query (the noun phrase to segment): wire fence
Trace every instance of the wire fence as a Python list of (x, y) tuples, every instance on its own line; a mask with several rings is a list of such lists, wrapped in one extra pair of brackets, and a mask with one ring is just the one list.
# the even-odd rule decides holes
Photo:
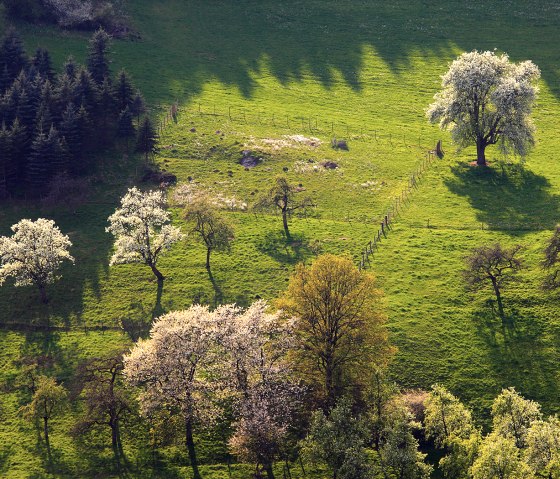
[(427, 152), (425, 157), (414, 173), (410, 175), (407, 185), (393, 201), (386, 211), (379, 223), (380, 226), (372, 240), (371, 239), (361, 252), (361, 257), (358, 262), (358, 268), (362, 270), (371, 264), (370, 257), (377, 251), (382, 240), (386, 239), (391, 227), (410, 199), (412, 193), (417, 187), (420, 180), (423, 176), (434, 163), (436, 158), (442, 155), (441, 148), (441, 142), (438, 142), (438, 146), (435, 150), (431, 150)]
[(232, 106), (218, 108), (214, 105), (210, 106), (200, 103), (192, 104), (187, 107), (179, 107), (179, 102), (177, 101), (171, 105), (161, 105), (157, 108), (161, 111), (157, 127), (157, 131), (160, 136), (164, 135), (170, 125), (178, 122), (179, 113), (193, 117), (214, 118), (221, 121), (225, 120), (235, 124), (282, 128), (302, 133), (319, 134), (344, 139), (369, 139), (377, 143), (383, 143), (394, 147), (402, 145), (411, 148), (424, 148), (437, 142), (438, 138), (425, 131), (414, 133), (411, 129), (401, 126), (398, 131), (386, 132), (379, 128), (373, 128), (369, 125), (352, 121), (343, 121), (331, 119), (325, 115), (294, 115)]
[[(158, 124), (157, 130), (160, 137), (164, 135), (169, 125), (178, 123), (179, 110), (183, 115), (210, 117), (235, 123), (281, 128), (314, 134), (329, 135), (333, 137), (332, 144), (337, 145), (336, 137), (342, 137), (346, 139), (368, 139), (377, 144), (384, 144), (392, 147), (403, 146), (409, 148), (415, 148), (426, 153), (420, 164), (410, 176), (407, 185), (393, 201), (381, 217), (378, 230), (373, 238), (363, 249), (358, 261), (358, 268), (362, 269), (370, 265), (370, 256), (377, 251), (382, 240), (386, 238), (391, 226), (406, 204), (410, 199), (411, 194), (417, 186), (419, 180), (432, 165), (437, 157), (442, 155), (441, 146), (441, 141), (434, 138), (428, 138), (425, 132), (416, 135), (403, 128), (398, 133), (392, 132), (384, 132), (379, 129), (353, 123), (336, 121), (319, 115), (312, 115), (306, 116), (285, 114), (279, 115), (275, 113), (229, 106), (220, 110), (214, 105), (210, 107), (201, 103), (179, 109), (179, 102), (177, 101), (170, 106), (163, 106), (163, 113)], [(433, 145), (437, 142), (437, 148), (433, 150), (426, 145)]]

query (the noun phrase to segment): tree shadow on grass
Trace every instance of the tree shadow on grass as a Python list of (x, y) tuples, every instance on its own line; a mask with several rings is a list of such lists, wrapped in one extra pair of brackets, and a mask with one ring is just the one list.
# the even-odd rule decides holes
[(468, 198), (472, 206), (477, 212), (477, 220), (489, 228), (510, 231), (514, 234), (521, 231), (548, 228), (553, 228), (557, 221), (560, 209), (560, 196), (551, 193), (551, 184), (544, 176), (538, 175), (519, 164), (497, 163), (491, 167), (483, 168), (462, 164), (450, 168), (454, 176), (444, 182), (452, 193)]
[(257, 245), (257, 249), (262, 253), (267, 255), (281, 263), (293, 265), (303, 261), (315, 255), (316, 253), (310, 243), (302, 233), (296, 233), (287, 238), (282, 231), (268, 231)]
[(551, 353), (551, 345), (558, 345), (560, 338), (556, 333), (553, 338), (547, 334), (546, 327), (541, 320), (532, 314), (528, 314), (514, 307), (510, 306), (506, 311), (506, 315), (502, 320), (495, 310), (487, 307), (476, 312), (472, 317), (479, 336), (487, 346), (486, 350), (480, 353), (488, 356), (493, 369), (493, 373), (501, 387), (514, 386), (520, 393), (540, 402), (546, 411), (557, 412), (558, 407), (552, 404), (553, 398), (557, 397), (560, 392), (559, 384), (557, 379), (555, 355)]

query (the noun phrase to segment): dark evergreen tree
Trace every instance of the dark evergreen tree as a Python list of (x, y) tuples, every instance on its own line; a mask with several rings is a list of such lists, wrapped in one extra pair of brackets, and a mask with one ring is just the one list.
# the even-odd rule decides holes
[(0, 130), (0, 198), (4, 198), (8, 195), (10, 187), (10, 177), (12, 176), (13, 181), (13, 175), (9, 174), (13, 171), (13, 164), (14, 160), (13, 157), (12, 138), (11, 133), (7, 128), (4, 121)]
[(47, 135), (41, 129), (37, 134), (32, 143), (28, 163), (27, 161), (26, 176), (27, 184), (31, 192), (34, 196), (38, 196), (43, 192), (48, 180), (49, 164), (49, 160), (54, 156), (54, 152), (50, 150), (51, 146)]
[(81, 69), (78, 73), (75, 88), (75, 103), (83, 105), (90, 112), (94, 111), (98, 100), (98, 89), (89, 71), (85, 69)]
[(109, 60), (107, 55), (107, 51), (110, 43), (110, 36), (101, 28), (95, 32), (89, 43), (89, 52), (87, 60), (87, 66), (90, 73), (95, 82), (99, 85), (101, 85), (105, 79), (110, 76), (110, 71)]
[(19, 101), (20, 93), (19, 89), (12, 86), (5, 94), (2, 99), (2, 121), (4, 121), (8, 124), (12, 124), (16, 116), (17, 109)]
[(25, 176), (30, 147), (31, 146), (30, 133), (20, 122), (18, 118), (16, 118), (13, 123), (10, 131), (12, 139), (13, 161), (14, 162), (13, 167), (14, 183), (23, 183), (25, 180)]
[(117, 117), (118, 112), (116, 108), (116, 101), (113, 88), (107, 78), (103, 82), (99, 89), (98, 101), (96, 111), (96, 116), (95, 118), (98, 130), (99, 137), (103, 144), (106, 144), (114, 138), (114, 133), (118, 116)]
[(37, 113), (36, 106), (32, 97), (28, 94), (26, 90), (23, 90), (19, 96), (16, 110), (15, 115), (28, 131), (32, 131), (35, 125)]
[(0, 42), (0, 71), (3, 71), (6, 66), (7, 69), (9, 82), (13, 81), (23, 69), (27, 66), (28, 60), (24, 49), (22, 40), (14, 28), (8, 28), (8, 29)]
[(72, 169), (73, 162), (77, 160), (81, 154), (84, 138), (80, 130), (79, 117), (78, 111), (71, 102), (64, 111), (62, 115), (62, 120), (60, 124), (60, 134), (66, 141), (68, 152), (68, 158), (70, 161), (70, 169)]
[(68, 166), (68, 146), (66, 141), (60, 138), (59, 134), (55, 127), (52, 125), (47, 139), (49, 144), (48, 151), (50, 155), (47, 159), (48, 163), (47, 167), (48, 169), (47, 176), (49, 180), (56, 175), (67, 170)]
[(119, 74), (117, 82), (115, 86), (115, 95), (117, 102), (118, 111), (123, 111), (127, 108), (131, 108), (135, 95), (133, 86), (128, 75), (125, 70), (121, 70)]
[(48, 131), (53, 124), (53, 120), (50, 109), (47, 105), (41, 104), (38, 109), (36, 114), (35, 123), (35, 131)]
[(145, 117), (140, 126), (139, 129), (136, 147), (136, 151), (144, 153), (146, 162), (148, 161), (149, 155), (157, 150), (157, 146), (158, 136), (152, 123), (149, 117)]
[(73, 57), (74, 56), (69, 56), (63, 67), (64, 72), (69, 78), (74, 79), (77, 77), (78, 70), (78, 66), (75, 61)]
[(129, 148), (129, 140), (136, 136), (136, 130), (133, 123), (133, 117), (128, 107), (126, 107), (120, 114), (119, 116), (117, 132), (118, 137), (125, 140), (126, 144), (126, 150), (128, 154)]
[(140, 122), (140, 117), (146, 112), (146, 108), (144, 99), (140, 91), (137, 90), (133, 99), (130, 109), (132, 115), (136, 117), (138, 126), (139, 126)]
[(54, 79), (54, 74), (51, 59), (48, 50), (42, 48), (38, 48), (35, 54), (32, 59), (31, 63), (38, 73), (45, 79), (47, 79), (52, 82)]
[(64, 73), (58, 76), (55, 91), (55, 95), (57, 102), (58, 107), (61, 112), (65, 111), (66, 107), (69, 103), (73, 103), (77, 100), (76, 95), (76, 90), (74, 81), (70, 76)]
[(6, 64), (2, 65), (0, 65), (1, 70), (0, 71), (0, 95), (3, 95), (10, 87), (12, 83), (12, 81), (10, 73)]

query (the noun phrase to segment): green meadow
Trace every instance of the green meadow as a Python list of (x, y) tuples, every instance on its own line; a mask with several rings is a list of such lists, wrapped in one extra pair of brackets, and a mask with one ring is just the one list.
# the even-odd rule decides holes
[[(143, 265), (109, 266), (113, 238), (105, 230), (108, 218), (129, 186), (157, 187), (141, 183), (143, 159), (120, 151), (105, 151), (82, 203), (49, 207), (22, 200), (6, 202), (0, 207), (0, 235), (10, 234), (9, 227), (22, 218), (51, 217), (71, 239), (76, 265), (63, 267), (61, 280), (49, 288), (50, 304), (42, 305), (34, 288), (14, 288), (10, 282), (0, 287), (0, 476), (14, 478), (73, 477), (117, 477), (98, 472), (111, 463), (109, 436), (74, 441), (68, 432), (83, 406), (78, 400), (52, 422), (52, 444), (59, 473), (54, 477), (45, 471), (46, 458), (34, 428), (18, 416), (17, 409), (29, 399), (17, 384), (24, 357), (40, 355), (53, 359), (49, 372), (69, 385), (80, 360), (128, 346), (162, 313), (198, 302), (213, 305), (232, 301), (246, 306), (259, 297), (273, 301), (286, 285), (295, 265), (324, 252), (350, 255), (357, 263), (365, 244), (374, 237), (384, 213), (439, 138), (446, 152), (423, 176), (368, 264), (384, 291), (391, 342), (399, 349), (389, 371), (401, 388), (426, 388), (441, 382), (473, 408), (481, 424), (487, 423), (491, 400), (503, 387), (514, 386), (524, 395), (541, 403), (546, 413), (560, 413), (559, 393), (560, 327), (557, 296), (540, 289), (542, 250), (560, 216), (560, 176), (558, 122), (560, 111), (560, 67), (556, 38), (560, 23), (560, 8), (552, 2), (505, 0), (488, 2), (396, 0), (392, 2), (351, 0), (225, 1), (136, 0), (127, 4), (128, 21), (140, 38), (112, 42), (113, 71), (125, 68), (144, 93), (154, 117), (161, 118), (171, 103), (179, 102), (179, 118), (164, 129), (155, 163), (178, 178), (178, 187), (168, 189), (174, 223), (189, 231), (174, 197), (182, 186), (205, 190), (241, 206), (225, 210), (236, 231), (231, 253), (213, 253), (211, 277), (204, 268), (205, 250), (191, 235), (160, 261), (167, 279), (160, 290), (149, 269)], [(507, 52), (514, 61), (530, 59), (541, 68), (540, 95), (533, 113), (538, 132), (536, 146), (527, 158), (504, 157), (491, 147), (488, 170), (473, 168), (474, 148), (457, 153), (447, 134), (428, 124), (424, 114), (449, 64), (459, 53), (475, 49)], [(494, 311), (490, 287), (475, 294), (466, 290), (462, 278), (463, 258), (471, 248), (499, 241), (506, 245), (523, 244), (524, 271), (504, 292), (505, 322)], [(283, 236), (280, 215), (255, 213), (249, 208), (279, 174), (285, 174), (317, 206), (290, 218), (291, 241)], [(140, 431), (123, 434), (123, 444), (132, 464), (131, 477), (190, 477), (180, 445), (163, 447), (154, 470)], [(88, 34), (17, 24), (30, 54), (38, 46), (49, 48), (57, 67), (71, 54), (80, 62), (85, 58)], [(215, 432), (198, 435), (205, 478), (229, 478), (224, 441)], [(246, 150), (261, 161), (250, 169), (240, 164)], [(247, 477), (248, 466), (232, 465), (232, 477)], [(347, 140), (348, 151), (331, 148), (332, 138)]]

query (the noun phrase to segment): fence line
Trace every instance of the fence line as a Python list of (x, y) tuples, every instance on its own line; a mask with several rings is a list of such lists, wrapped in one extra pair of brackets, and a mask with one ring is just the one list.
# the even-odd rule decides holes
[(370, 256), (377, 251), (382, 240), (386, 238), (391, 226), (403, 209), (410, 197), (412, 192), (417, 188), (418, 182), (438, 157), (442, 157), (441, 144), (440, 140), (435, 150), (429, 150), (419, 166), (409, 177), (407, 185), (393, 201), (387, 209), (380, 222), (380, 226), (372, 240), (370, 240), (361, 253), (361, 258), (358, 263), (358, 268), (361, 270), (370, 264)]
[(189, 107), (179, 107), (179, 102), (177, 101), (170, 106), (162, 106), (164, 114), (160, 119), (157, 128), (158, 133), (161, 137), (172, 122), (177, 122), (179, 113), (203, 117), (222, 118), (234, 123), (258, 126), (283, 127), (295, 131), (303, 131), (316, 134), (321, 134), (334, 136), (340, 139), (355, 139), (361, 137), (369, 137), (377, 143), (383, 142), (394, 147), (401, 144), (407, 147), (427, 148), (425, 144), (432, 144), (437, 138), (427, 138), (427, 131), (414, 134), (409, 130), (402, 128), (398, 133), (394, 132), (387, 133), (378, 128), (372, 128), (364, 124), (359, 125), (354, 122), (345, 122), (335, 121), (325, 116), (317, 115), (296, 115), (284, 114), (280, 115), (276, 113), (229, 106), (222, 110), (217, 109), (215, 105), (210, 108), (199, 103)]
[[(361, 137), (371, 137), (376, 143), (385, 142), (393, 147), (401, 143), (406, 147), (417, 147), (427, 152), (421, 163), (410, 176), (407, 185), (388, 207), (379, 224), (380, 226), (373, 240), (369, 241), (361, 253), (361, 259), (357, 262), (360, 270), (370, 264), (369, 258), (377, 250), (382, 239), (386, 238), (392, 224), (409, 199), (412, 192), (417, 186), (419, 180), (433, 163), (436, 157), (443, 157), (440, 139), (435, 150), (430, 150), (422, 143), (426, 141), (421, 132), (416, 140), (416, 135), (411, 135), (409, 131), (407, 140), (407, 130), (402, 130), (399, 134), (389, 133), (383, 133), (378, 129), (373, 129), (362, 126), (358, 127), (324, 118), (317, 115), (309, 116), (292, 116), (288, 114), (277, 117), (275, 113), (268, 113), (263, 116), (262, 112), (251, 111), (248, 117), (246, 109), (233, 109), (230, 105), (225, 112), (218, 111), (215, 106), (210, 110), (204, 109), (201, 103), (197, 103), (197, 107), (193, 109), (181, 109), (181, 113), (203, 116), (209, 116), (217, 118), (225, 118), (232, 122), (239, 122), (249, 125), (251, 119), (256, 119), (253, 125), (278, 127), (282, 126), (299, 131), (307, 131), (311, 133), (337, 135), (342, 131), (346, 133), (346, 139)], [(179, 109), (177, 101), (169, 107), (165, 107), (165, 114), (158, 124), (158, 135), (162, 136), (171, 122), (177, 123)], [(336, 145), (336, 136), (333, 140), (333, 145)], [(414, 145), (410, 142), (414, 138)]]

